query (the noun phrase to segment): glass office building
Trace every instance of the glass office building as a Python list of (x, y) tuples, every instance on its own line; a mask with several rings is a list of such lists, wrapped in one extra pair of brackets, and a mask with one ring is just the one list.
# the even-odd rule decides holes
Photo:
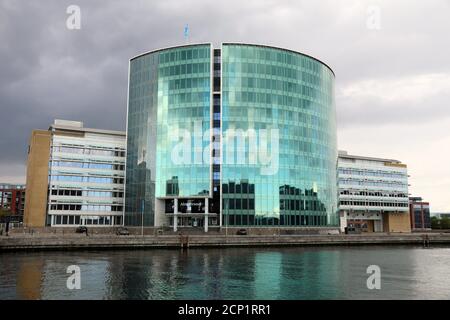
[(326, 227), (338, 225), (336, 170), (337, 154), (333, 71), (319, 60), (295, 51), (259, 45), (224, 43), (218, 49), (209, 44), (188, 45), (152, 51), (130, 59), (127, 131), (127, 154), (125, 200), (125, 225), (169, 226), (176, 230), (180, 227), (202, 227), (207, 231), (209, 227)]

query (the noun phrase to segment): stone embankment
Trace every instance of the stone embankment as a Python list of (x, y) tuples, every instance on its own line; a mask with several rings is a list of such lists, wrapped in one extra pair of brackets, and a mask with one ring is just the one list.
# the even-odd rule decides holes
[(89, 234), (91, 235), (68, 233), (63, 234), (57, 233), (13, 233), (8, 236), (0, 236), (0, 251), (45, 250), (56, 250), (121, 249), (156, 248), (168, 248), (231, 247), (257, 247), (280, 246), (344, 246), (367, 245), (411, 245), (431, 247), (438, 245), (450, 245), (450, 233), (441, 233), (382, 234), (371, 234), (349, 235), (340, 234), (292, 235), (275, 234), (271, 235), (241, 235), (216, 233), (218, 234), (147, 234), (141, 235)]

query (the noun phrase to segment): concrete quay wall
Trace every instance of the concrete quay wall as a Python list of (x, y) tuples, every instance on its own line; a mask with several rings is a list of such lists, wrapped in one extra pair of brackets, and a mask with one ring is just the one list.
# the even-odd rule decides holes
[(418, 245), (422, 246), (445, 245), (450, 245), (450, 234), (419, 234), (388, 234), (354, 235), (270, 235), (259, 236), (249, 235), (186, 235), (149, 235), (139, 236), (135, 235), (121, 236), (102, 234), (96, 234), (87, 236), (83, 234), (70, 234), (62, 236), (57, 234), (38, 235), (34, 234), (15, 234), (0, 237), (0, 252), (30, 250), (53, 250), (128, 249), (151, 248), (171, 248), (232, 247), (256, 247), (279, 246), (339, 246), (368, 245)]

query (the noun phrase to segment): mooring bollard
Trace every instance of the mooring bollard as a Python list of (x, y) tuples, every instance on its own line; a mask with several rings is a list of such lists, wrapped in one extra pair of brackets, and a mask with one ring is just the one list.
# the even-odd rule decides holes
[(180, 233), (179, 235), (180, 237), (180, 245), (181, 249), (188, 248), (189, 248), (189, 240), (188, 235), (184, 236), (184, 235)]
[(428, 235), (426, 234), (427, 235), (423, 235), (423, 246), (424, 248), (428, 248), (430, 245), (430, 240)]

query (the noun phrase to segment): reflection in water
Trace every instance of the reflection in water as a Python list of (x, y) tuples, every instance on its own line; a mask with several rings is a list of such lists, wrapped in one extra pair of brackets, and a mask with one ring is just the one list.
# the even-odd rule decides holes
[(255, 254), (254, 268), (255, 266), (254, 289), (254, 298), (259, 299), (264, 299), (268, 297), (272, 297), (275, 299), (280, 299), (280, 287), (281, 267), (282, 256), (280, 252), (262, 252)]
[(17, 298), (21, 299), (34, 300), (41, 298), (41, 291), (40, 293), (42, 282), (42, 272), (44, 264), (44, 259), (40, 258), (35, 260), (28, 260), (19, 265), (18, 268), (16, 282), (16, 290)]
[[(255, 249), (249, 248), (231, 249), (192, 249), (188, 251), (169, 250), (82, 252), (56, 252), (1, 254), (0, 265), (0, 299), (212, 299), (365, 299), (450, 298), (450, 281), (447, 275), (450, 262), (450, 248), (436, 248), (428, 249), (405, 247), (358, 247), (354, 248), (283, 248)], [(379, 265), (382, 272), (382, 290), (368, 290), (366, 286), (366, 269), (371, 264)], [(70, 290), (66, 288), (66, 281), (69, 276), (66, 272), (68, 265), (78, 265), (81, 269), (81, 290)]]

